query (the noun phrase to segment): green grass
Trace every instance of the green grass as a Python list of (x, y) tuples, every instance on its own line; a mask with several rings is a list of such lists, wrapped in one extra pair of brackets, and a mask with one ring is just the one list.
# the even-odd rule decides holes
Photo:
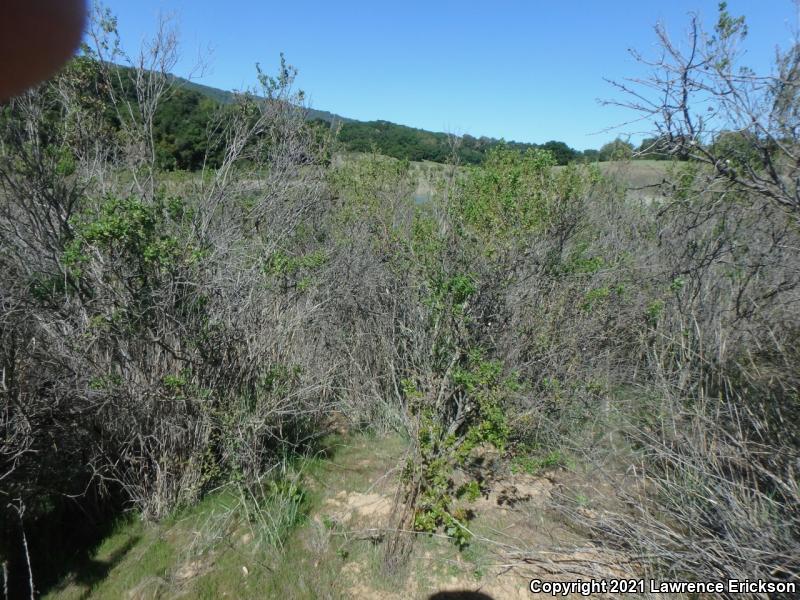
[(120, 519), (110, 534), (96, 548), (89, 559), (43, 597), (51, 599), (113, 599), (129, 597), (170, 598), (179, 595), (194, 598), (288, 598), (348, 597), (347, 591), (340, 588), (340, 569), (355, 561), (360, 565), (378, 565), (382, 556), (380, 547), (366, 540), (351, 538), (337, 525), (310, 518), (326, 499), (341, 491), (365, 490), (373, 483), (378, 472), (392, 467), (406, 444), (398, 437), (377, 439), (367, 434), (348, 440), (333, 438), (328, 441), (326, 450), (318, 455), (284, 463), (260, 485), (244, 490), (232, 484), (207, 496), (199, 504), (178, 512), (159, 523), (147, 525), (133, 514)]
[[(307, 494), (297, 480), (287, 476), (264, 482), (258, 489), (245, 492), (233, 486), (209, 495), (197, 505), (178, 513), (158, 524), (146, 524), (134, 517), (120, 520), (112, 534), (101, 543), (87, 565), (69, 576), (45, 597), (65, 599), (80, 598), (121, 598), (133, 592), (154, 598), (170, 597), (181, 591), (191, 591), (191, 597), (218, 598), (222, 591), (241, 597), (256, 592), (270, 573), (269, 561), (280, 553), (292, 532), (303, 523), (310, 506)], [(241, 568), (247, 568), (247, 577)]]
[(570, 466), (570, 462), (567, 456), (559, 450), (553, 450), (542, 455), (536, 454), (520, 454), (513, 457), (510, 465), (512, 473), (524, 473), (535, 476), (552, 469)]
[(597, 163), (601, 172), (606, 175), (610, 175), (619, 176), (624, 184), (629, 187), (638, 187), (660, 183), (666, 173), (671, 161), (644, 160), (634, 160), (632, 161), (613, 161)]

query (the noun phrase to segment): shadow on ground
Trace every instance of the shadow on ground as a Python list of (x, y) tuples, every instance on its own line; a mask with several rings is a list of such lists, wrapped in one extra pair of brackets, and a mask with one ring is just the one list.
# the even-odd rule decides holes
[(97, 560), (87, 556), (79, 560), (75, 567), (75, 581), (83, 586), (91, 587), (106, 578), (111, 570), (115, 567), (140, 540), (140, 536), (133, 536), (127, 540), (125, 544), (113, 552), (107, 560)]
[(29, 563), (37, 595), (44, 595), (68, 577), (81, 584), (90, 587), (107, 576), (109, 572), (138, 541), (133, 538), (106, 560), (100, 561), (93, 558), (96, 549), (113, 530), (119, 518), (123, 515), (122, 504), (114, 497), (98, 498), (89, 494), (77, 499), (63, 498), (48, 498), (51, 506), (37, 518), (25, 520), (24, 536), (19, 523), (0, 523), (0, 556), (5, 550), (7, 597), (30, 597)]

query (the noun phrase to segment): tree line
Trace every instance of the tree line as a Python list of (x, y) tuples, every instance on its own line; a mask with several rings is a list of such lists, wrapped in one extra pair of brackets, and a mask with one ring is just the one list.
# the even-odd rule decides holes
[[(433, 132), (381, 120), (366, 122), (341, 118), (330, 113), (305, 108), (308, 121), (321, 131), (334, 131), (338, 149), (350, 152), (377, 152), (384, 155), (403, 160), (445, 163), (456, 157), (461, 164), (481, 164), (493, 148), (502, 146), (521, 152), (537, 148), (551, 152), (558, 166), (576, 162), (587, 162), (640, 159), (668, 160), (671, 156), (665, 142), (656, 138), (645, 138), (638, 147), (624, 139), (618, 138), (604, 145), (598, 150), (590, 149), (579, 151), (560, 141), (553, 140), (542, 144), (515, 142), (483, 136), (475, 137), (468, 134), (456, 136), (441, 132)], [(154, 116), (154, 140), (159, 167), (168, 170), (198, 171), (204, 166), (214, 168), (219, 166), (222, 156), (222, 147), (208, 148), (208, 128), (214, 126), (215, 114), (231, 110), (236, 94), (200, 85), (178, 78), (174, 78), (175, 85), (162, 100)], [(115, 82), (128, 99), (132, 100), (132, 73), (129, 68), (117, 65), (120, 75)]]

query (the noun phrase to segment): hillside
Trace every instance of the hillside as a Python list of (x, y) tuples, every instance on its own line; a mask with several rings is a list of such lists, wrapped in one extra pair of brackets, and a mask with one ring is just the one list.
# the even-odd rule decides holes
[[(483, 161), (488, 151), (501, 144), (521, 151), (537, 148), (547, 149), (555, 156), (557, 163), (563, 165), (583, 157), (582, 153), (571, 148), (562, 142), (552, 141), (542, 144), (524, 143), (485, 137), (477, 138), (467, 134), (458, 137), (458, 143), (454, 146), (449, 133), (435, 132), (381, 120), (366, 122), (348, 118), (326, 111), (306, 107), (306, 116), (309, 121), (327, 125), (338, 131), (338, 140), (343, 150), (355, 152), (369, 152), (374, 150), (391, 157), (416, 161), (446, 162), (451, 160), (454, 150), (462, 164), (478, 164)], [(233, 103), (236, 97), (234, 93), (176, 77), (180, 87), (191, 95), (196, 94), (224, 106)], [(588, 155), (594, 159), (592, 152)]]
[[(226, 105), (233, 103), (235, 99), (234, 92), (223, 90), (202, 84), (179, 77), (175, 77), (182, 87), (188, 90), (196, 92), (211, 99), (219, 104)], [(354, 120), (327, 111), (308, 108), (306, 110), (308, 119), (314, 121), (320, 121), (332, 124), (354, 122)]]

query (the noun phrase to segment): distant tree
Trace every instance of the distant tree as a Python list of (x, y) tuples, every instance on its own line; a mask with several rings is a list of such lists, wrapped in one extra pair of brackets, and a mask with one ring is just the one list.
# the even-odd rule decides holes
[(601, 161), (621, 160), (628, 160), (633, 157), (634, 147), (630, 142), (618, 138), (602, 146), (599, 152), (599, 157)]
[(563, 142), (557, 141), (550, 141), (540, 146), (541, 148), (550, 152), (553, 156), (559, 165), (565, 165), (571, 162), (577, 158), (578, 152)]
[(738, 169), (745, 168), (751, 165), (757, 165), (760, 160), (757, 141), (753, 140), (751, 132), (743, 131), (721, 131), (716, 135), (714, 140), (707, 151), (717, 157), (719, 161)]
[(649, 137), (642, 140), (635, 152), (635, 158), (655, 160), (667, 160), (671, 157), (670, 150), (670, 144), (668, 139), (664, 137)]
[(213, 115), (220, 108), (217, 102), (194, 91), (183, 88), (178, 88), (159, 106), (154, 119), (154, 135), (156, 146), (156, 153), (160, 167), (167, 169), (196, 170), (202, 168), (204, 163), (211, 167), (218, 166), (222, 151), (221, 147), (209, 148), (208, 127)]
[[(446, 133), (432, 132), (383, 121), (364, 122), (350, 121), (343, 124), (339, 132), (338, 141), (345, 150), (356, 152), (369, 152), (376, 150), (380, 153), (394, 158), (421, 161), (446, 162), (451, 155), (449, 137)], [(461, 139), (457, 152), (461, 164), (481, 164), (489, 151), (500, 146), (521, 152), (537, 148), (548, 150), (553, 156), (558, 164), (565, 165), (576, 159), (580, 154), (563, 142), (550, 141), (543, 145), (517, 142), (508, 142), (483, 136), (479, 138), (465, 134)]]

